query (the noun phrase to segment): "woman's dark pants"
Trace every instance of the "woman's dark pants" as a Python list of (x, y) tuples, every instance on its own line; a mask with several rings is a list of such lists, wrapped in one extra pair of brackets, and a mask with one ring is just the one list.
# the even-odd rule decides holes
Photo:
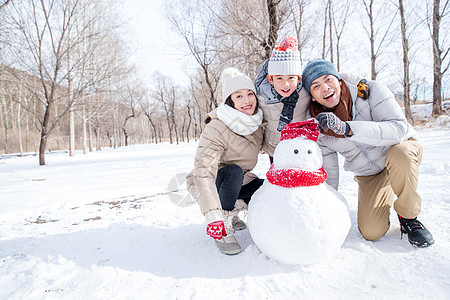
[(263, 184), (264, 180), (257, 178), (245, 185), (242, 185), (244, 176), (242, 169), (238, 166), (234, 164), (230, 164), (223, 167), (219, 169), (216, 180), (216, 185), (219, 196), (221, 203), (222, 209), (230, 211), (233, 210), (237, 199), (242, 199), (245, 203), (249, 203), (251, 197), (259, 187)]

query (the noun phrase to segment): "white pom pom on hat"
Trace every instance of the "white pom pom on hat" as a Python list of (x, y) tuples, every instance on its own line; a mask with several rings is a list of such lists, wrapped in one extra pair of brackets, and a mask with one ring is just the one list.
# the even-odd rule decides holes
[(246, 75), (233, 67), (229, 67), (224, 69), (221, 75), (222, 92), (223, 102), (233, 93), (238, 90), (243, 89), (247, 89), (251, 90), (255, 93), (255, 87), (253, 81)]

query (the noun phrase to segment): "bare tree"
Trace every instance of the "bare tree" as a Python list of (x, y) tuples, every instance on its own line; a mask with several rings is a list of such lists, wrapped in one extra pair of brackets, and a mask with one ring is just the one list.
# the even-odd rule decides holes
[(218, 54), (214, 49), (215, 41), (213, 34), (213, 19), (210, 12), (202, 5), (201, 0), (191, 2), (179, 1), (175, 5), (183, 7), (183, 12), (172, 7), (168, 8), (168, 18), (175, 29), (185, 42), (189, 50), (190, 55), (194, 58), (201, 70), (203, 79), (202, 82), (208, 91), (209, 105), (210, 110), (218, 106), (218, 101), (216, 97), (216, 92), (219, 81), (218, 71), (215, 71), (215, 67), (218, 63)]
[[(449, 0), (445, 0), (441, 2), (441, 0), (433, 0), (432, 29), (433, 65), (433, 104), (432, 115), (435, 117), (442, 114), (442, 78), (449, 68), (450, 64), (450, 59), (447, 57), (450, 50), (450, 45), (441, 45), (440, 37), (439, 36), (441, 32), (441, 21), (449, 12)], [(447, 63), (443, 67), (443, 65), (447, 58)]]
[(332, 11), (333, 9), (332, 0), (328, 0), (328, 6), (327, 4), (328, 10), (328, 15), (329, 27), (329, 31), (330, 55), (330, 60), (333, 64), (334, 60), (333, 45), (333, 24)]
[(406, 26), (405, 11), (403, 3), (403, 0), (399, 0), (399, 11), (401, 19), (401, 30), (403, 50), (403, 86), (404, 90), (403, 95), (403, 99), (406, 119), (411, 122), (413, 121), (412, 116), (410, 104), (410, 76), (409, 72), (410, 66), (410, 62), (408, 56), (409, 48), (407, 35), (406, 30), (407, 30)]
[(332, 19), (332, 24), (334, 32), (336, 39), (336, 64), (338, 72), (340, 71), (341, 49), (341, 45), (342, 37), (345, 31), (346, 26), (349, 18), (355, 9), (353, 5), (351, 0), (346, 0), (344, 1), (340, 1), (338, 6), (332, 6), (330, 19)]
[[(377, 60), (385, 48), (385, 45), (389, 43), (389, 35), (391, 28), (397, 14), (388, 15), (390, 14), (388, 1), (378, 2), (376, 4), (379, 9), (376, 9), (374, 0), (361, 0), (369, 23), (368, 27), (364, 26), (369, 38), (370, 44), (371, 75), (371, 80), (376, 80), (378, 73), (382, 70), (384, 66), (377, 66)], [(365, 20), (365, 15), (362, 19)]]
[(186, 120), (186, 128), (185, 133), (186, 131), (186, 137), (188, 143), (190, 140), (190, 129), (192, 124), (196, 124), (194, 122), (195, 110), (194, 97), (190, 96), (191, 95), (186, 95), (187, 102), (186, 105), (186, 112), (187, 118), (183, 118)]
[(128, 131), (127, 124), (130, 120), (138, 117), (142, 113), (138, 109), (140, 106), (140, 102), (144, 100), (145, 92), (142, 88), (142, 83), (136, 79), (137, 80), (125, 82), (123, 89), (120, 94), (121, 103), (126, 110), (131, 111), (126, 115), (122, 124), (121, 130), (124, 135), (124, 145), (127, 146), (129, 145), (129, 136), (130, 132)]
[(170, 111), (169, 118), (171, 125), (172, 123), (172, 128), (175, 134), (176, 143), (179, 144), (179, 135), (177, 123), (176, 112), (176, 104), (178, 96), (177, 89), (175, 86), (171, 85), (170, 91), (167, 95), (167, 101), (168, 107)]
[[(29, 89), (35, 95), (33, 99), (41, 103), (38, 110), (30, 109), (35, 106), (25, 102), (21, 104), (28, 113), (36, 112), (36, 126), (41, 134), (39, 164), (45, 164), (45, 151), (49, 137), (63, 125), (69, 112), (79, 113), (78, 118), (82, 122), (83, 148), (86, 152), (86, 139), (89, 132), (89, 146), (91, 150), (92, 121), (95, 117), (97, 125), (96, 132), (99, 141), (98, 131), (100, 127), (102, 118), (97, 115), (104, 110), (106, 98), (99, 94), (111, 93), (116, 81), (122, 82), (122, 76), (126, 76), (126, 64), (122, 59), (124, 51), (120, 47), (120, 40), (115, 32), (120, 24), (111, 2), (107, 0), (92, 1), (82, 0), (61, 1), (57, 0), (32, 0), (34, 1), (12, 2), (6, 9), (13, 36), (7, 48), (8, 59), (15, 64), (20, 61), (20, 67), (36, 78), (41, 88), (28, 84)], [(73, 130), (76, 125), (72, 123), (70, 133), (73, 138)]]
[[(42, 114), (37, 119), (41, 137), (39, 151), (39, 165), (45, 165), (45, 153), (48, 139), (62, 118), (72, 110), (74, 102), (85, 91), (85, 86), (93, 83), (86, 83), (83, 79), (85, 73), (79, 72), (86, 63), (86, 60), (92, 56), (90, 53), (85, 52), (81, 55), (75, 55), (86, 37), (88, 25), (82, 17), (81, 10), (85, 4), (82, 0), (73, 0), (66, 2), (54, 0), (35, 0), (27, 2), (12, 3), (9, 15), (16, 34), (15, 47), (23, 50), (29, 56), (20, 60), (28, 71), (40, 81), (41, 89), (36, 98), (42, 100)], [(77, 83), (75, 91), (73, 87), (75, 82)], [(11, 51), (13, 56), (15, 51)]]
[[(231, 0), (222, 0), (219, 9), (215, 9), (213, 13), (218, 22), (216, 34), (220, 37), (222, 44), (225, 40), (225, 55), (232, 59), (239, 59), (250, 60), (252, 64), (242, 63), (244, 71), (249, 71), (248, 65), (252, 65), (254, 62), (257, 67), (263, 61), (269, 58), (278, 38), (278, 35), (290, 11), (288, 1), (274, 0), (267, 0), (259, 1), (251, 0), (247, 1)], [(235, 65), (241, 65), (240, 61)]]
[(144, 99), (141, 103), (141, 109), (146, 117), (151, 127), (152, 137), (152, 139), (154, 143), (158, 143), (158, 136), (157, 131), (156, 120), (158, 117), (158, 113), (159, 107), (158, 103), (155, 103), (150, 100), (148, 95), (147, 93)]
[(88, 43), (82, 52), (77, 54), (81, 56), (84, 54), (90, 58), (81, 65), (79, 71), (80, 75), (79, 82), (77, 89), (83, 91), (78, 100), (78, 109), (76, 109), (78, 116), (82, 123), (82, 136), (84, 153), (87, 153), (87, 146), (89, 143), (89, 150), (92, 151), (90, 128), (92, 127), (93, 120), (96, 119), (97, 134), (101, 124), (98, 122), (103, 119), (101, 115), (110, 112), (112, 108), (108, 106), (109, 98), (104, 96), (108, 94), (112, 96), (118, 95), (120, 100), (120, 92), (125, 93), (121, 88), (126, 89), (119, 83), (127, 82), (127, 78), (132, 76), (134, 71), (132, 67), (129, 67), (121, 53), (125, 51), (123, 44), (119, 37), (111, 32), (112, 25), (96, 29), (101, 32), (107, 28), (108, 36), (98, 35), (88, 38)]
[(176, 99), (175, 88), (171, 78), (163, 75), (158, 72), (154, 73), (154, 79), (155, 85), (153, 93), (153, 97), (161, 104), (164, 113), (169, 135), (169, 140), (172, 145), (173, 141), (173, 133), (175, 130), (175, 135), (178, 144), (178, 138), (176, 129), (175, 118), (175, 101)]
[(325, 7), (325, 13), (323, 29), (322, 44), (322, 59), (325, 59), (327, 53), (326, 52), (326, 42), (328, 23), (328, 12), (330, 8), (329, 6), (330, 2), (330, 0), (327, 0)]
[(77, 14), (76, 1), (74, 1), (74, 5), (70, 7), (68, 4), (53, 0), (32, 1), (20, 2), (15, 2), (10, 6), (13, 11), (12, 16), (12, 22), (23, 43), (18, 46), (25, 46), (27, 51), (31, 56), (29, 63), (30, 68), (38, 78), (42, 87), (42, 92), (40, 98), (43, 102), (43, 114), (39, 118), (40, 143), (39, 152), (39, 165), (45, 165), (45, 153), (49, 136), (56, 127), (60, 119), (69, 112), (73, 100), (69, 99), (66, 106), (56, 116), (52, 117), (52, 113), (56, 102), (63, 100), (64, 90), (61, 83), (67, 78), (67, 68), (65, 68), (67, 59), (67, 52), (71, 45), (67, 41), (67, 35), (69, 30), (73, 25)]
[(277, 10), (279, 5), (281, 1), (279, 0), (267, 0), (267, 11), (269, 19), (269, 31), (268, 35), (267, 40), (262, 43), (262, 45), (265, 51), (265, 59), (269, 58), (277, 40), (278, 36), (278, 32), (281, 26), (282, 20), (278, 11)]
[(243, 1), (235, 0), (222, 0), (220, 6), (214, 6), (211, 8), (216, 19), (217, 19), (215, 32), (217, 39), (220, 43), (216, 46), (220, 51), (220, 58), (224, 64), (230, 64), (237, 67), (247, 74), (253, 75), (257, 68), (262, 62), (270, 57), (271, 52), (277, 41), (279, 35), (291, 12), (291, 1), (278, 1), (268, 0), (264, 1), (256, 0)]
[[(117, 15), (114, 4), (108, 1), (86, 1), (80, 4), (80, 12), (76, 21), (77, 25), (74, 29), (73, 35), (80, 40), (70, 52), (70, 57), (75, 63), (73, 67), (69, 69), (69, 75), (73, 76), (73, 83), (77, 98), (72, 106), (72, 111), (76, 113), (82, 125), (81, 131), (83, 152), (92, 151), (92, 120), (96, 117), (97, 125), (101, 118), (97, 115), (104, 110), (106, 98), (94, 94), (104, 94), (115, 87), (114, 83), (124, 81), (124, 77), (133, 71), (124, 60), (125, 48), (121, 39), (117, 34), (117, 30), (121, 24), (120, 19)], [(100, 127), (96, 127), (97, 140)], [(69, 81), (69, 92), (71, 90)]]
[(1, 82), (0, 101), (0, 123), (2, 126), (3, 131), (2, 138), (5, 153), (9, 153), (10, 152), (10, 148), (9, 137), (10, 137), (9, 130), (11, 125), (11, 121), (9, 119), (9, 108), (8, 110), (9, 102), (6, 94), (5, 92), (4, 79), (3, 77)]
[(287, 23), (292, 25), (298, 42), (299, 51), (302, 61), (303, 54), (303, 50), (313, 37), (314, 33), (314, 24), (311, 22), (307, 22), (307, 13), (305, 13), (307, 9), (312, 3), (308, 0), (292, 0), (289, 6), (290, 10), (290, 19), (287, 20)]
[(193, 113), (192, 117), (194, 129), (194, 138), (196, 141), (199, 137), (202, 129), (202, 124), (203, 124), (202, 120), (203, 116), (202, 109), (202, 103), (201, 105), (202, 99), (196, 94), (198, 94), (198, 90), (195, 85), (195, 81), (192, 77), (190, 81), (191, 85), (191, 86), (189, 90), (190, 96), (191, 94), (193, 104), (192, 109), (193, 107)]
[(199, 0), (190, 2), (183, 1), (177, 2), (176, 7), (169, 7), (169, 19), (179, 34), (188, 46), (190, 55), (195, 59), (202, 73), (197, 82), (201, 83), (200, 90), (205, 91), (209, 101), (205, 110), (210, 111), (218, 106), (220, 97), (217, 92), (219, 83), (219, 77), (224, 66), (231, 64), (253, 77), (256, 70), (263, 60), (268, 59), (276, 42), (283, 23), (287, 19), (289, 11), (288, 1), (272, 0), (251, 0), (247, 1), (233, 0), (212, 1), (208, 0)]

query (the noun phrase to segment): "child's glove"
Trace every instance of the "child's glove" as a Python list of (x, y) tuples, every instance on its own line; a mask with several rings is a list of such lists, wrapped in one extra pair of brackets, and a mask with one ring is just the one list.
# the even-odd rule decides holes
[(206, 231), (207, 235), (211, 236), (212, 238), (220, 240), (222, 237), (227, 235), (224, 223), (224, 218), (222, 210), (215, 209), (217, 210), (212, 210), (207, 212), (205, 215), (206, 222), (207, 224)]
[(341, 135), (348, 136), (349, 133), (351, 129), (348, 123), (346, 122), (341, 121), (337, 116), (330, 112), (321, 112), (323, 113), (319, 113), (316, 117), (317, 122), (318, 121), (319, 125), (325, 132), (329, 129), (336, 133), (336, 134)]
[(362, 79), (358, 82), (357, 87), (358, 91), (357, 92), (358, 97), (362, 98), (363, 100), (367, 100), (370, 94), (370, 88), (366, 79)]
[(226, 236), (226, 232), (224, 222), (222, 221), (216, 221), (208, 224), (206, 229), (206, 233), (213, 238), (216, 239), (220, 240), (223, 236)]

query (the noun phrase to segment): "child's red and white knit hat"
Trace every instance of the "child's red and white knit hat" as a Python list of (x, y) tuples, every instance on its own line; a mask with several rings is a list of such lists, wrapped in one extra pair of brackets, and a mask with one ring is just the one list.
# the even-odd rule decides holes
[(302, 68), (300, 58), (300, 54), (298, 50), (298, 44), (297, 39), (291, 36), (286, 36), (279, 45), (275, 47), (269, 60), (268, 67), (268, 75), (297, 75), (301, 76), (302, 72)]

